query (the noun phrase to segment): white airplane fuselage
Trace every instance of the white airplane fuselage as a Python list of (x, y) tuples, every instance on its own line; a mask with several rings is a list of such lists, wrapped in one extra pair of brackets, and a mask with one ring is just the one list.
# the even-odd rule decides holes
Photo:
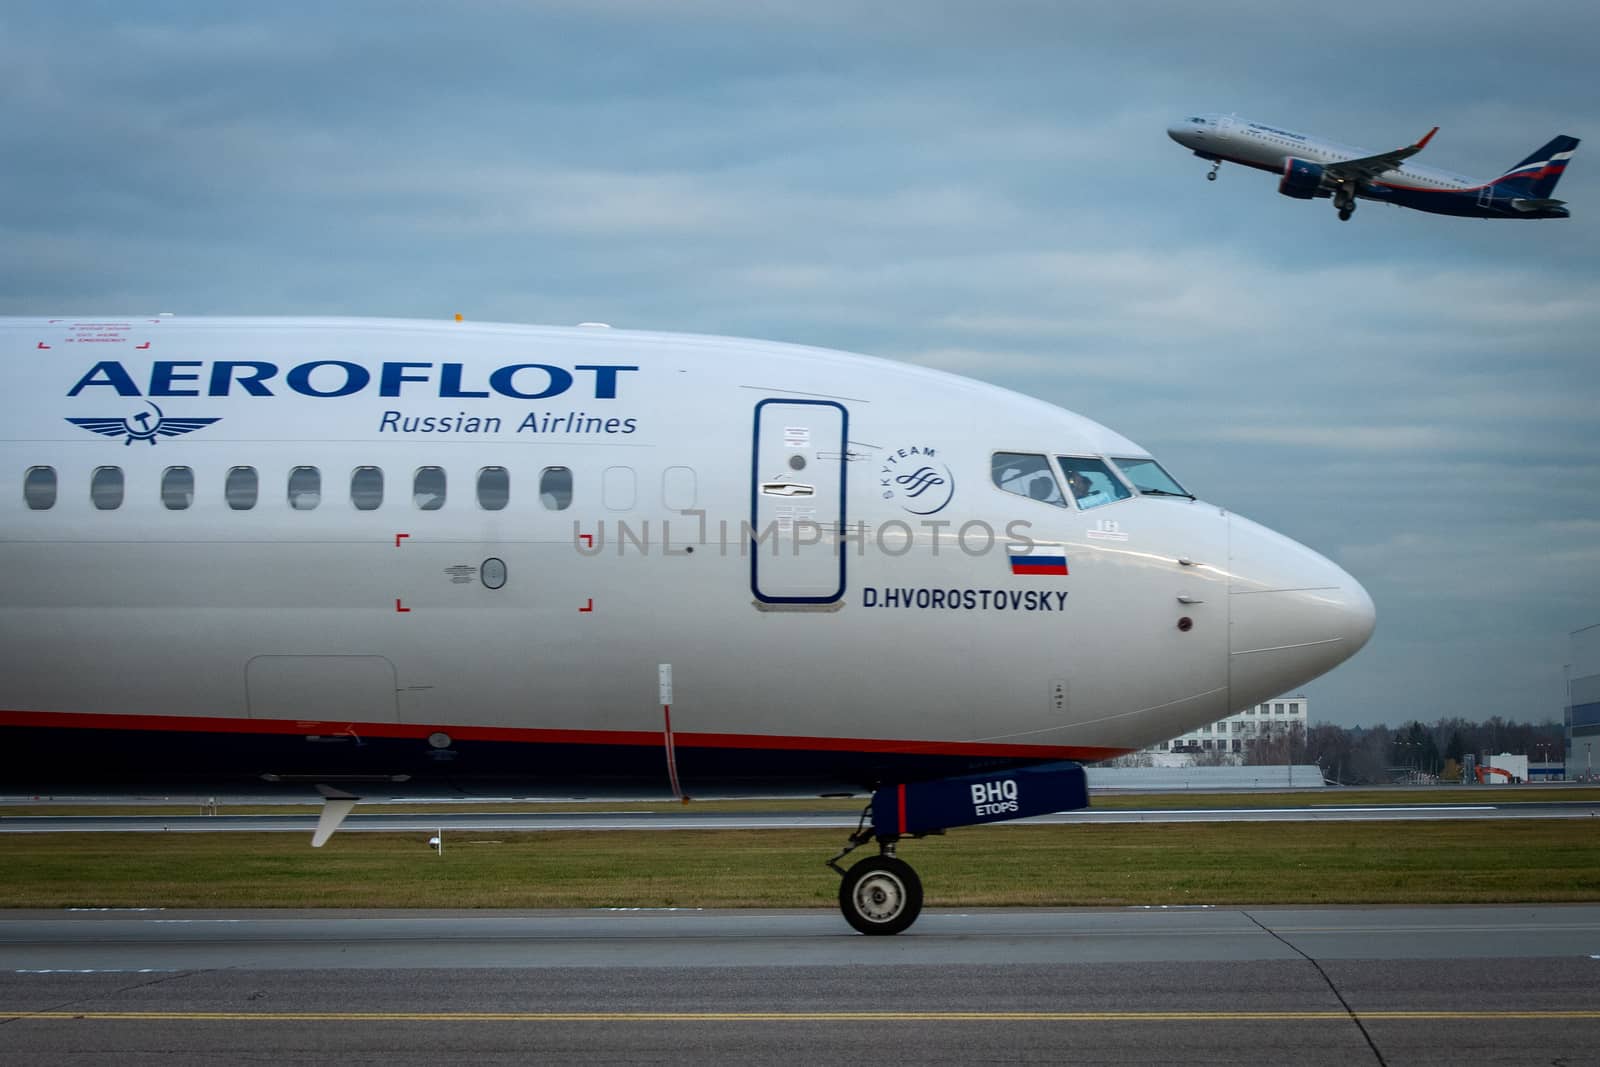
[[(755, 341), (610, 330), (368, 320), (151, 319), (0, 319), (0, 573), (0, 714), (5, 790), (82, 787), (325, 787), (362, 793), (829, 793), (1039, 761), (1100, 759), (1138, 748), (1300, 685), (1354, 654), (1373, 629), (1373, 604), (1351, 575), (1309, 549), (1205, 501), (1136, 491), (1096, 507), (1072, 502), (1058, 458), (1139, 460), (1146, 451), (1096, 422), (1030, 398), (951, 375), (844, 353)], [(1045, 457), (1061, 498), (1054, 502), (1001, 487), (997, 453)], [(1048, 561), (1041, 569), (1013, 561), (1022, 550)]]

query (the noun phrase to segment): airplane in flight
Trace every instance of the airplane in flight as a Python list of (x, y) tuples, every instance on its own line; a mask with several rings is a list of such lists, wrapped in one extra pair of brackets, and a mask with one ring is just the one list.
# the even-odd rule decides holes
[[(841, 352), (767, 342), (609, 329), (350, 319), (197, 319), (150, 317), (0, 319), (0, 789), (11, 794), (81, 790), (235, 795), (273, 789), (325, 799), (313, 844), (322, 844), (361, 797), (872, 795), (870, 812), (834, 859), (844, 917), (866, 934), (902, 931), (921, 911), (922, 883), (895, 849), (903, 838), (1087, 805), (1082, 764), (1128, 752), (1299, 686), (1354, 655), (1374, 629), (1374, 605), (1355, 578), (1309, 548), (1193, 495), (1146, 449), (1088, 418), (1007, 390), (940, 372)], [(841, 868), (843, 854), (876, 841), (879, 853)]]
[(1424, 149), (1439, 129), (1434, 127), (1416, 143), (1387, 152), (1375, 153), (1232, 115), (1204, 114), (1185, 118), (1167, 128), (1170, 138), (1213, 164), (1206, 177), (1213, 182), (1223, 161), (1280, 174), (1279, 193), (1297, 199), (1331, 198), (1341, 221), (1349, 220), (1361, 198), (1439, 214), (1479, 218), (1549, 219), (1570, 217), (1565, 202), (1551, 197), (1580, 140), (1566, 135), (1556, 137), (1499, 177), (1486, 181), (1404, 162)]

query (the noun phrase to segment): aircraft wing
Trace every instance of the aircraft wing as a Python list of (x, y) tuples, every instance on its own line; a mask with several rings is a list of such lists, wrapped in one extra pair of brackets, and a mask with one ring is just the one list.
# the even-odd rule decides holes
[(1372, 156), (1332, 163), (1325, 165), (1325, 174), (1337, 181), (1366, 182), (1397, 166), (1403, 161), (1421, 151), (1438, 130), (1437, 125), (1415, 144)]

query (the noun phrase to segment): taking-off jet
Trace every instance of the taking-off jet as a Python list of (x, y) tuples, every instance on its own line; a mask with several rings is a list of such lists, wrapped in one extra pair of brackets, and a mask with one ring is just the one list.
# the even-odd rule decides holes
[(1375, 153), (1232, 115), (1208, 114), (1188, 117), (1168, 127), (1169, 137), (1214, 164), (1206, 177), (1214, 181), (1222, 162), (1231, 162), (1280, 174), (1279, 193), (1297, 199), (1331, 198), (1342, 222), (1352, 217), (1358, 199), (1379, 201), (1433, 213), (1478, 218), (1548, 219), (1570, 217), (1564, 202), (1551, 196), (1579, 142), (1576, 137), (1558, 136), (1492, 181), (1477, 179), (1404, 162), (1425, 148), (1439, 128), (1435, 127), (1415, 143), (1389, 152)]
[(1356, 579), (1312, 550), (1193, 495), (1146, 449), (1084, 416), (974, 380), (845, 353), (747, 340), (612, 330), (400, 321), (149, 318), (0, 319), (0, 765), (5, 791), (297, 792), (325, 798), (318, 845), (363, 796), (872, 795), (870, 812), (840, 854), (875, 841), (880, 852), (841, 872), (841, 910), (864, 933), (898, 933), (921, 910), (922, 884), (895, 849), (907, 837), (1086, 805), (1082, 764), (1128, 752), (1296, 687), (1352, 656), (1372, 633), (1374, 606)]

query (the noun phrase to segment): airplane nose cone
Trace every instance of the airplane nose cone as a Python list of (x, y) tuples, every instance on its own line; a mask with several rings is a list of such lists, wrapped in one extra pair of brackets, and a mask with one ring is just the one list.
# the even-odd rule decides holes
[(1185, 144), (1182, 134), (1184, 133), (1184, 128), (1183, 124), (1175, 122), (1168, 126), (1167, 131), (1168, 137), (1180, 144)]
[(1375, 606), (1364, 588), (1342, 568), (1301, 544), (1239, 516), (1229, 516), (1230, 700), (1233, 707), (1245, 707), (1293, 689), (1343, 663), (1367, 643), (1375, 627)]

